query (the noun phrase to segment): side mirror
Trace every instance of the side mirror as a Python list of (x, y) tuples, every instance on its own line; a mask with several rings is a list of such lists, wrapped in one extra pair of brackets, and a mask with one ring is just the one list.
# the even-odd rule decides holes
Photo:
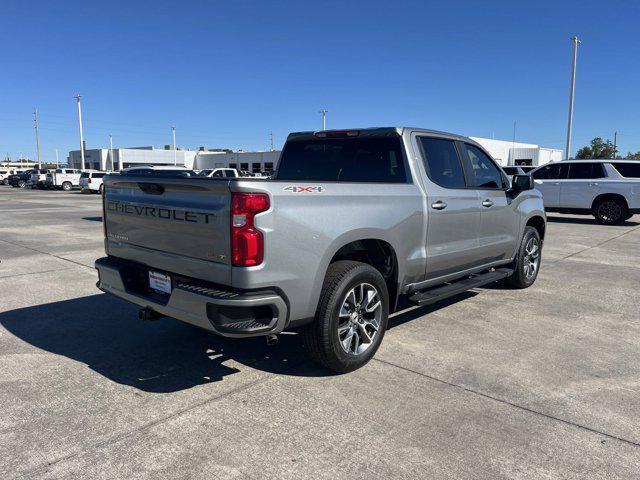
[(530, 175), (524, 174), (517, 174), (512, 176), (511, 191), (515, 192), (519, 192), (534, 189), (534, 183), (533, 179)]

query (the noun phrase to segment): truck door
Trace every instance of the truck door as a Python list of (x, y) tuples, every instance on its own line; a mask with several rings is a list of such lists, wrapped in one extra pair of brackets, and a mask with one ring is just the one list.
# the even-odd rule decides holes
[(478, 237), (479, 247), (479, 258), (483, 265), (510, 258), (515, 251), (517, 240), (516, 236), (519, 231), (519, 217), (512, 207), (506, 192), (510, 185), (509, 181), (492, 159), (483, 150), (472, 144), (462, 143), (461, 149), (465, 154), (465, 160), (470, 177), (478, 192), (480, 208), (480, 228)]
[(590, 209), (593, 201), (600, 191), (600, 181), (606, 177), (602, 163), (588, 162), (577, 162), (569, 164), (568, 176), (566, 181), (562, 182), (560, 194), (560, 204), (562, 208), (573, 208)]
[(535, 170), (532, 174), (535, 182), (535, 186), (542, 194), (545, 208), (561, 208), (560, 197), (561, 185), (567, 179), (568, 165), (560, 163), (552, 163)]
[(468, 186), (459, 152), (455, 142), (450, 139), (419, 135), (415, 137), (418, 149), (421, 154), (426, 175), (425, 182), (427, 197), (426, 213), (427, 219), (426, 252), (427, 259), (426, 272), (427, 280), (441, 277), (474, 267), (477, 261), (478, 231), (480, 224), (480, 211), (478, 194), (474, 188)]

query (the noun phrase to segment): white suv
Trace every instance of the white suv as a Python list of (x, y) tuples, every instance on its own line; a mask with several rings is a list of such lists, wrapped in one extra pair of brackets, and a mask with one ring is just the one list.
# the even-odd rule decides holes
[(12, 169), (0, 169), (0, 184), (7, 185), (9, 185), (9, 176), (19, 173), (23, 170), (19, 169), (20, 170)]
[(545, 210), (553, 212), (593, 215), (601, 224), (620, 224), (635, 214), (640, 213), (640, 162), (615, 160), (574, 160), (549, 163), (534, 170), (530, 174), (534, 179), (536, 187), (543, 195)]
[(101, 193), (103, 189), (103, 177), (109, 172), (90, 171), (86, 171), (81, 174), (79, 184), (82, 190), (86, 190), (92, 193)]

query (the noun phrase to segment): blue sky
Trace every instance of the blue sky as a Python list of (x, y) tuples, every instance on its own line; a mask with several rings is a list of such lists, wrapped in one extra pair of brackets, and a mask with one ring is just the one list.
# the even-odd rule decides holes
[(75, 93), (82, 93), (85, 136), (88, 147), (108, 146), (108, 134), (113, 133), (115, 146), (163, 145), (171, 142), (170, 125), (176, 125), (179, 146), (268, 149), (270, 130), (274, 132), (276, 147), (281, 146), (288, 132), (320, 128), (319, 108), (328, 108), (328, 128), (397, 125), (411, 125), (471, 135), (511, 140), (515, 120), (517, 140), (565, 148), (572, 33), (583, 39), (579, 52), (574, 123), (573, 151), (595, 136), (611, 137), (618, 130), (620, 151), (640, 150), (640, 37), (637, 33), (640, 5), (632, 1), (445, 2), (257, 1), (189, 1), (31, 2), (4, 0), (0, 17), (0, 45), (3, 69), (0, 78), (0, 153), (35, 155), (32, 109), (39, 108), (43, 159), (54, 160), (56, 147), (62, 158), (78, 145)]

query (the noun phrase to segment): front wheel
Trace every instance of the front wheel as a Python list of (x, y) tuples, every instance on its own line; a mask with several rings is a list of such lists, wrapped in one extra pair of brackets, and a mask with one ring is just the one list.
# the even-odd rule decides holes
[(9, 185), (9, 181), (8, 179), (4, 179), (3, 182), (4, 185)]
[(62, 185), (62, 189), (65, 191), (70, 191), (72, 188), (72, 184), (69, 182), (64, 182)]
[(387, 287), (383, 277), (378, 270), (367, 264), (351, 261), (339, 261), (330, 265), (323, 286), (314, 322), (306, 327), (303, 333), (304, 346), (312, 359), (327, 369), (342, 373), (353, 371), (365, 365), (374, 355), (382, 341), (387, 326), (389, 310), (389, 303)]
[(25, 188), (26, 186), (26, 181), (22, 180), (20, 180), (19, 182), (18, 180), (17, 186), (20, 188)]
[(515, 288), (527, 288), (535, 282), (540, 268), (542, 243), (538, 230), (526, 225), (520, 246), (515, 261), (515, 269), (512, 275), (506, 279), (508, 284)]

